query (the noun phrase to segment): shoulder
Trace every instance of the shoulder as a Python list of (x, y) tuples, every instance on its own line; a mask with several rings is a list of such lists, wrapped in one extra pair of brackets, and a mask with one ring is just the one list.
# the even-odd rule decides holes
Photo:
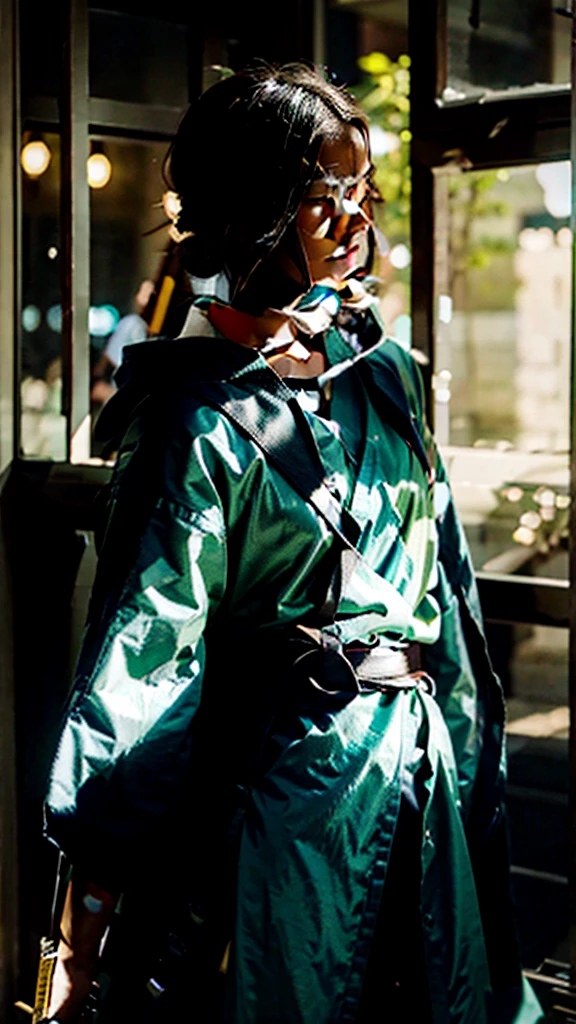
[(181, 504), (195, 509), (208, 503), (219, 502), (226, 514), (254, 497), (270, 476), (276, 476), (262, 448), (241, 425), (242, 418), (228, 413), (239, 414), (241, 406), (245, 411), (244, 419), (255, 427), (254, 432), (265, 433), (270, 426), (272, 416), (270, 394), (247, 374), (241, 381), (221, 383), (196, 381), (192, 390), (183, 387), (159, 396), (152, 395), (147, 403), (148, 407), (133, 423), (121, 446), (119, 459), (124, 450), (130, 451), (135, 441), (148, 449), (161, 465), (163, 492)]
[(404, 384), (408, 398), (412, 397), (419, 409), (423, 407), (424, 391), (422, 376), (419, 366), (411, 350), (407, 350), (401, 342), (392, 337), (387, 337), (385, 345), (385, 354), (396, 366)]
[(212, 475), (224, 469), (232, 476), (240, 476), (259, 454), (258, 446), (236, 426), (220, 407), (199, 395), (176, 397), (168, 413), (169, 417), (166, 446), (183, 464), (191, 463), (200, 465), (204, 471)]
[[(393, 337), (385, 334), (382, 325), (383, 335), (381, 343), (367, 356), (367, 361), (375, 368), (379, 367), (384, 372), (395, 382), (397, 388), (403, 393), (412, 413), (418, 417), (422, 415), (424, 407), (424, 390), (422, 377), (420, 369), (411, 351)], [(376, 319), (380, 322), (379, 318), (376, 313)]]

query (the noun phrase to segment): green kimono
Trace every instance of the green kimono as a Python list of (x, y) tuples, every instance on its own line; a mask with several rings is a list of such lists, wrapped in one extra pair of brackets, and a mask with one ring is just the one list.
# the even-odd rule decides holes
[[(425, 668), (436, 682), (436, 697), (422, 688), (391, 693), (363, 692), (342, 706), (319, 712), (294, 707), (291, 719), (275, 716), (245, 792), (226, 1020), (238, 1024), (341, 1024), (354, 1020), (400, 804), (401, 787), (418, 737), (426, 760), (421, 900), (429, 986), (436, 1024), (530, 1023), (541, 1019), (540, 1007), (520, 975), (508, 891), (502, 800), (504, 700), (486, 655), (473, 574), (441, 462), (423, 425), (421, 383), (415, 362), (391, 339), (333, 380), (329, 419), (307, 412), (330, 490), (360, 527), (357, 548), (364, 557), (344, 584), (334, 621), (321, 626), (335, 643), (420, 641)], [(53, 766), (47, 802), (47, 834), (75, 860), (117, 876), (123, 886), (133, 864), (173, 812), (188, 801), (198, 837), (211, 827), (200, 817), (194, 794), (204, 786), (197, 750), (209, 776), (228, 780), (248, 747), (263, 738), (249, 723), (272, 704), (287, 636), (297, 623), (313, 624), (334, 568), (335, 535), (327, 523), (220, 408), (202, 400), (202, 380), (215, 380), (231, 402), (248, 403), (264, 437), (269, 427), (269, 395), (282, 402), (284, 386), (259, 355), (216, 337), (192, 337), (134, 347), (124, 364), (120, 390), (106, 414), (123, 437), (117, 458), (95, 594), (75, 688)], [(353, 355), (347, 334), (334, 327), (325, 335), (328, 362), (335, 365)], [(236, 713), (244, 715), (240, 738), (231, 739)]]

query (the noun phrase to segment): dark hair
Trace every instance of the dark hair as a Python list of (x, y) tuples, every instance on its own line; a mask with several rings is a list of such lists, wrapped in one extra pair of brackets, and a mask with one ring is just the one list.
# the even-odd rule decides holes
[[(194, 233), (186, 244), (188, 270), (201, 278), (225, 270), (230, 280), (233, 305), (255, 312), (268, 257), (290, 229), (304, 195), (313, 178), (322, 142), (339, 136), (343, 125), (354, 125), (368, 137), (366, 117), (351, 96), (305, 65), (297, 64), (274, 68), (260, 65), (224, 79), (210, 88), (190, 107), (181, 123), (164, 165), (168, 183), (180, 196), (182, 207), (177, 229)], [(298, 244), (293, 255), (299, 261), (305, 282), (308, 273)]]

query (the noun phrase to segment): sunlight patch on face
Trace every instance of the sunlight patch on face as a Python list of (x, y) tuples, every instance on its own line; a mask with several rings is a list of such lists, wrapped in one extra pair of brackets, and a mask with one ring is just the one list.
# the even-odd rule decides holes
[(324, 142), (320, 150), (316, 177), (300, 207), (297, 217), (297, 229), (312, 281), (334, 280), (339, 282), (360, 271), (369, 260), (370, 246), (365, 240), (374, 227), (371, 211), (371, 198), (374, 193), (374, 187), (371, 180), (372, 168), (367, 140), (357, 127), (348, 125), (336, 139)]

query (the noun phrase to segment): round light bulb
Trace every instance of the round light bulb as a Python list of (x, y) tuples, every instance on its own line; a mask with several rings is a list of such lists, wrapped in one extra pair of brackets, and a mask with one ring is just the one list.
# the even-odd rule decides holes
[(94, 189), (100, 189), (105, 187), (110, 181), (112, 174), (112, 166), (110, 161), (104, 153), (98, 152), (91, 155), (87, 161), (87, 178), (89, 186)]
[(27, 143), (23, 148), (21, 154), (21, 164), (24, 171), (29, 177), (36, 178), (42, 175), (47, 169), (50, 163), (52, 154), (49, 148), (45, 142), (41, 140), (34, 140)]

